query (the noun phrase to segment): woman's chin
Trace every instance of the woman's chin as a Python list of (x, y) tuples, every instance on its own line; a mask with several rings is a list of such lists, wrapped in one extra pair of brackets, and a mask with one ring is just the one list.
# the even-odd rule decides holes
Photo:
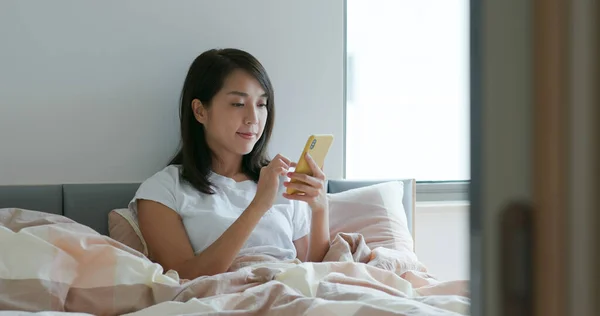
[(246, 155), (252, 152), (253, 148), (254, 147), (250, 147), (244, 146), (246, 147), (241, 148), (240, 147), (238, 151), (237, 152), (241, 155)]
[(233, 142), (229, 144), (234, 146), (229, 147), (232, 151), (241, 155), (246, 155), (250, 153), (254, 148), (257, 142), (256, 140), (239, 139), (235, 142)]

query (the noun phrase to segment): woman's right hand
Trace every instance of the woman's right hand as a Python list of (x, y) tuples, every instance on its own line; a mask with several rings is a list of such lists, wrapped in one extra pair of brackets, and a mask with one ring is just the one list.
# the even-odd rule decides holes
[(291, 161), (278, 153), (269, 164), (261, 169), (259, 179), (257, 186), (257, 192), (255, 197), (253, 203), (263, 208), (265, 212), (273, 206), (280, 187), (280, 176), (285, 176), (292, 165)]

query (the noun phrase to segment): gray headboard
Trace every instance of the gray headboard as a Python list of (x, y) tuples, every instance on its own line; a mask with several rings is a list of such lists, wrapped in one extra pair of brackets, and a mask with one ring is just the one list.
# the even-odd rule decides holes
[[(104, 184), (68, 184), (46, 185), (16, 185), (0, 186), (0, 208), (21, 208), (31, 210), (63, 215), (106, 235), (108, 234), (108, 214), (112, 209), (126, 208), (139, 186), (139, 183), (108, 183)], [(403, 203), (407, 216), (409, 227), (414, 235), (415, 182), (413, 179), (398, 180), (404, 183), (404, 194)], [(366, 181), (328, 180), (328, 189), (329, 193), (336, 193), (385, 181)]]

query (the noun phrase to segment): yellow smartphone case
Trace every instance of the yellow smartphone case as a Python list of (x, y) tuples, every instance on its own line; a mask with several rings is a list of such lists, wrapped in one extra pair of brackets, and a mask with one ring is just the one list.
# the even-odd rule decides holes
[[(306, 159), (305, 160), (306, 153), (309, 153), (318, 166), (318, 167), (322, 169), (324, 165), (325, 159), (330, 148), (334, 138), (333, 135), (326, 134), (328, 135), (312, 135), (309, 137), (295, 169), (295, 172), (310, 175), (312, 176), (312, 170)], [(292, 194), (297, 193), (297, 190), (288, 187), (285, 193)], [(291, 179), (291, 182), (301, 182), (295, 179)]]

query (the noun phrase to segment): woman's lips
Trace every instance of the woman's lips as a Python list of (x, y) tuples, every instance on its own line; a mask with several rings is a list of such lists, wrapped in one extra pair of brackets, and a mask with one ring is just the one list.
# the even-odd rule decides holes
[(250, 139), (254, 138), (255, 134), (253, 133), (245, 133), (237, 132), (237, 134), (241, 137), (245, 139)]

